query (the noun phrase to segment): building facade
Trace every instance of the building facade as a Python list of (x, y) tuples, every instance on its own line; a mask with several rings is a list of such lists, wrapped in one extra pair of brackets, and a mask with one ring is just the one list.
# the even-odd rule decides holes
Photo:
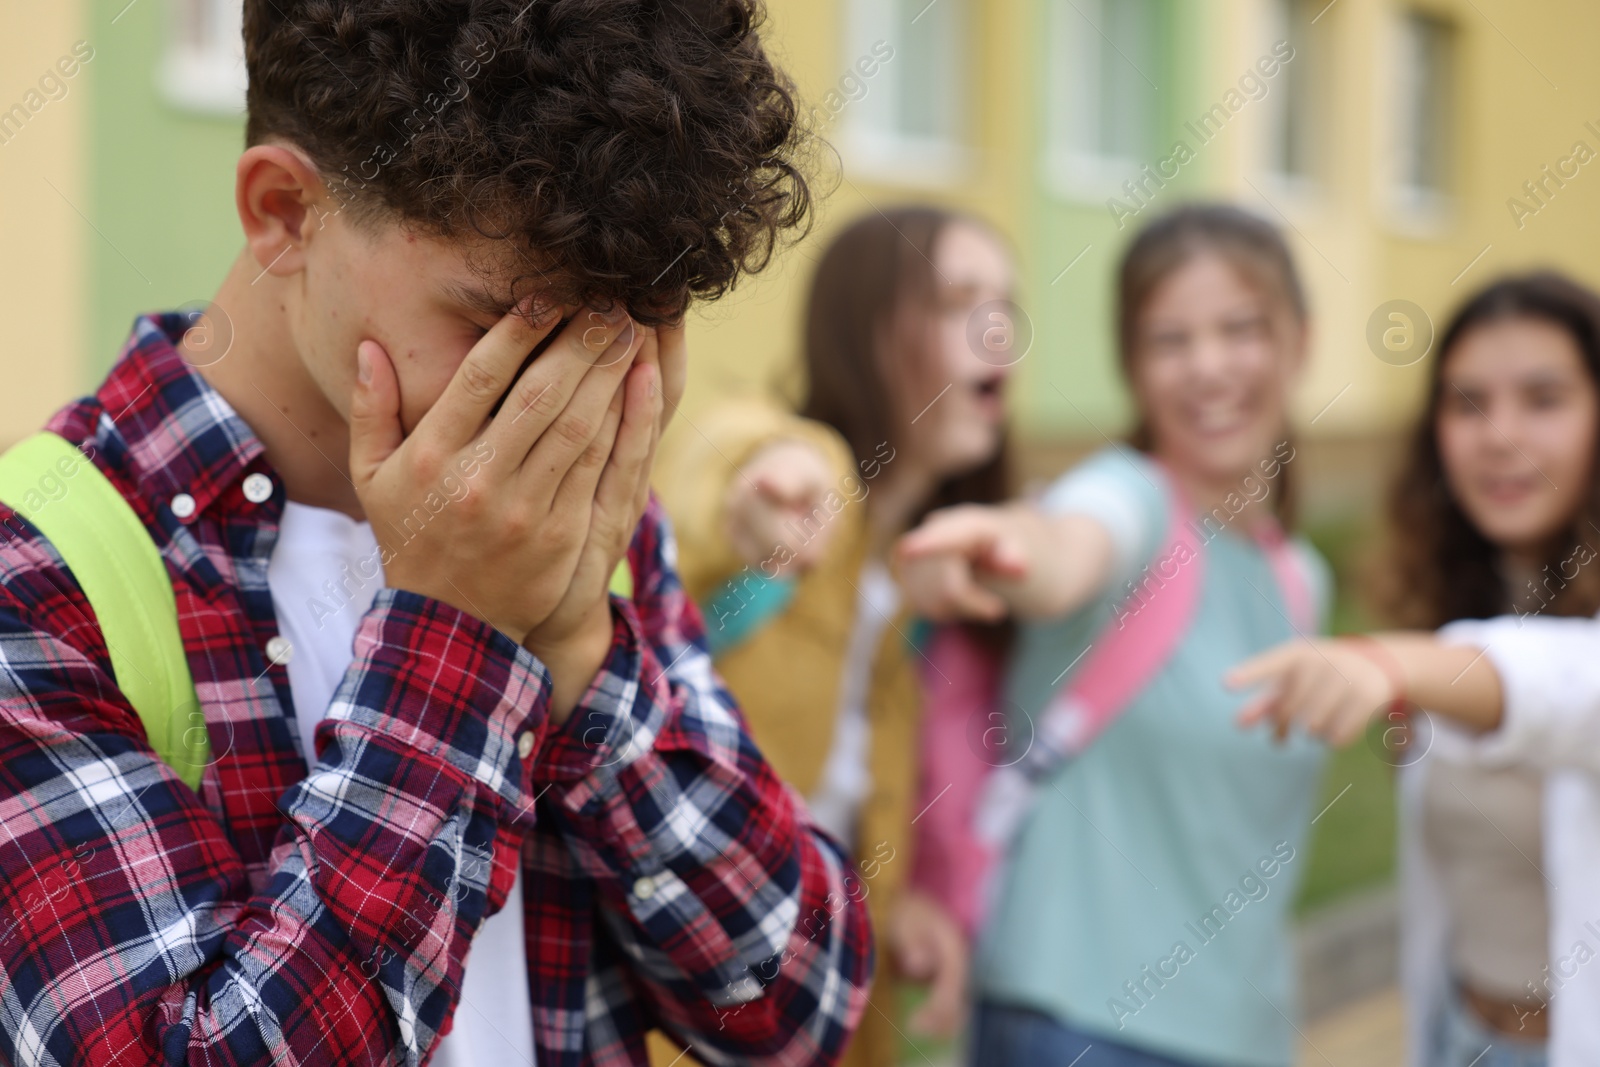
[[(1426, 321), (1388, 318), (1390, 301), (1407, 301), (1437, 325), (1466, 292), (1501, 271), (1548, 263), (1599, 283), (1600, 179), (1586, 175), (1600, 145), (1600, 74), (1583, 50), (1600, 32), (1600, 8), (1574, 0), (1549, 0), (1536, 8), (1497, 0), (770, 0), (770, 46), (799, 83), (814, 124), (836, 150), (822, 155), (820, 220), (812, 236), (730, 297), (695, 314), (689, 418), (718, 398), (751, 390), (794, 394), (798, 325), (810, 269), (821, 243), (856, 214), (915, 199), (951, 205), (989, 219), (1012, 240), (1024, 270), (1020, 302), (1034, 337), (1014, 398), (1019, 435), (1037, 456), (1118, 434), (1128, 411), (1111, 350), (1110, 285), (1121, 246), (1143, 221), (1188, 197), (1225, 196), (1284, 226), (1309, 283), (1315, 319), (1314, 363), (1299, 397), (1300, 434), (1310, 442), (1362, 442), (1391, 432), (1411, 411), (1426, 363), (1375, 355), (1369, 332), (1403, 347), (1427, 336)], [(12, 314), (18, 350), (51, 355), (16, 362), (0, 407), (0, 439), (13, 439), (104, 370), (136, 312), (204, 301), (242, 244), (231, 195), (233, 166), (242, 141), (239, 0), (64, 0), (10, 7), (0, 39), (0, 239), (0, 306)]]

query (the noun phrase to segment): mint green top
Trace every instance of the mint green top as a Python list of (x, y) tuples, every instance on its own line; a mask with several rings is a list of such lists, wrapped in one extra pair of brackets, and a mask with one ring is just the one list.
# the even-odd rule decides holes
[[(1298, 735), (1279, 748), (1264, 730), (1241, 731), (1232, 721), (1244, 698), (1223, 688), (1221, 676), (1240, 660), (1294, 636), (1271, 564), (1242, 527), (1251, 510), (1209, 540), (1196, 618), (1170, 661), (1089, 749), (1044, 785), (1001, 874), (991, 921), (976, 955), (975, 985), (982, 999), (1037, 1008), (1086, 1033), (1198, 1064), (1285, 1067), (1292, 1063), (1295, 1004), (1289, 910), (1307, 863), (1306, 841), (1325, 750)], [(1169, 523), (1161, 476), (1145, 455), (1120, 447), (1102, 451), (1059, 480), (1044, 497), (1048, 511), (1090, 515), (1112, 530), (1118, 571), (1102, 598), (1067, 619), (1024, 626), (1007, 684), (1011, 715), (1039, 713), (1055, 690), (1055, 681), (1108, 621), (1127, 586), (1161, 550)], [(1298, 540), (1296, 553), (1321, 617), (1328, 601), (1326, 564)], [(1240, 493), (1262, 495), (1266, 483), (1252, 480)]]

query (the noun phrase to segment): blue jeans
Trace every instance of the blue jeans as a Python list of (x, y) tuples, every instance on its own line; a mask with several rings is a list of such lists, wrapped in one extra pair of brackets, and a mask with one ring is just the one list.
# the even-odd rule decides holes
[(1052, 1017), (1032, 1009), (980, 1002), (976, 1008), (972, 1036), (971, 1067), (1194, 1067), (1184, 1061), (1142, 1051), (1073, 1030)]
[(1548, 1060), (1545, 1041), (1529, 1040), (1499, 1033), (1484, 1025), (1463, 1003), (1453, 986), (1438, 1015), (1428, 1067), (1547, 1067)]

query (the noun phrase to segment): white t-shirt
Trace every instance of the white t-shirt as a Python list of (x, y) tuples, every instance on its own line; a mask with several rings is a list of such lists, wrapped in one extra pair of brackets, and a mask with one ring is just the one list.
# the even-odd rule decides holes
[(887, 568), (879, 562), (868, 562), (861, 571), (857, 607), (841, 673), (838, 713), (835, 732), (816, 792), (807, 800), (814, 821), (853, 852), (856, 847), (856, 825), (859, 811), (872, 786), (868, 760), (871, 737), (867, 709), (875, 656), (884, 632), (899, 607), (899, 591)]
[[(303, 754), (309, 765), (315, 762), (314, 732), (354, 656), (353, 641), (361, 619), (384, 584), (379, 548), (369, 524), (356, 521), (338, 511), (286, 503), (267, 575), (281, 636), (286, 641), (287, 667)], [(475, 938), (466, 963), (461, 996), (452, 1031), (441, 1040), (431, 1062), (438, 1067), (489, 1067), (534, 1065), (533, 1026), (523, 930), (520, 870), (504, 907), (486, 920)]]

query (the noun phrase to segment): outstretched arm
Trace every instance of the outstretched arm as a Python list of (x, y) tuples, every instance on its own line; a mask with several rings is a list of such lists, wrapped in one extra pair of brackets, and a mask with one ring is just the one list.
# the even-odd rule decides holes
[(794, 415), (760, 399), (741, 398), (723, 403), (664, 437), (652, 478), (673, 524), (679, 551), (678, 571), (691, 597), (702, 604), (729, 578), (746, 569), (771, 580), (810, 566), (825, 558), (834, 540), (839, 512), (862, 504), (880, 464), (875, 461), (858, 466), (843, 439), (829, 427)]
[(1480, 738), (1477, 747), (1484, 759), (1515, 760), (1544, 769), (1577, 769), (1600, 775), (1600, 618), (1508, 617), (1452, 623), (1440, 631), (1440, 640), (1479, 650), (1501, 680), (1504, 710), (1498, 727)]
[(1071, 613), (1104, 589), (1110, 580), (1115, 555), (1111, 533), (1098, 520), (1080, 514), (1049, 515), (1027, 502), (998, 506), (965, 505), (938, 511), (900, 541), (895, 552), (902, 584), (915, 610), (936, 622), (963, 619), (996, 621), (1010, 614), (1023, 618), (1051, 618)]
[(1443, 642), (1427, 632), (1391, 632), (1372, 635), (1289, 641), (1238, 666), (1228, 673), (1226, 683), (1234, 689), (1262, 686), (1264, 690), (1241, 710), (1237, 720), (1242, 727), (1269, 722), (1281, 738), (1293, 725), (1339, 746), (1360, 738), (1369, 721), (1400, 704), (1413, 705), (1448, 718), (1477, 734), (1496, 729), (1502, 720), (1503, 692), (1500, 675), (1481, 649)]

